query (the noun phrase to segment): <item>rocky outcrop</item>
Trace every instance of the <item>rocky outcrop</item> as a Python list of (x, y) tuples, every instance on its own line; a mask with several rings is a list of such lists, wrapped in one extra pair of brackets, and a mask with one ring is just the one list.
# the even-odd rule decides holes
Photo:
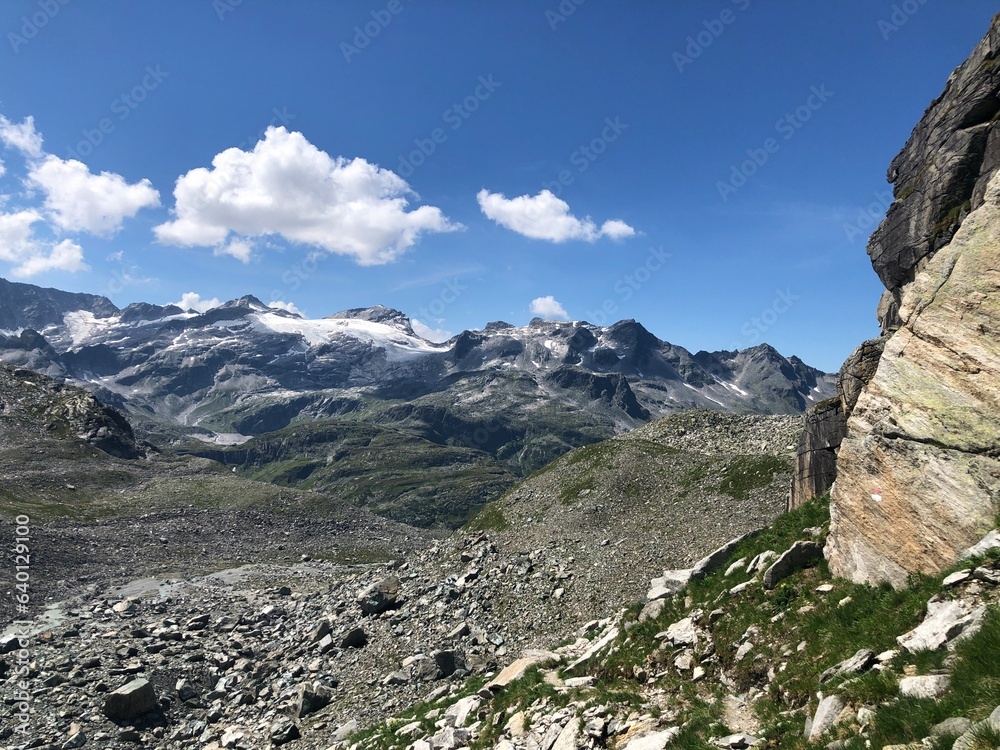
[(808, 411), (796, 454), (795, 468), (788, 499), (788, 510), (795, 509), (814, 497), (826, 493), (832, 488), (837, 476), (837, 458), (840, 446), (847, 432), (847, 420), (854, 408), (861, 392), (874, 375), (889, 335), (883, 335), (863, 343), (846, 360), (837, 377), (838, 397), (819, 403)]
[(934, 572), (949, 565), (992, 526), (1000, 504), (1000, 200), (1000, 176), (991, 181), (983, 205), (968, 217), (950, 244), (936, 252), (904, 292), (899, 311), (902, 327), (889, 339), (871, 382), (862, 390), (848, 422), (848, 434), (840, 449), (837, 481), (832, 494), (832, 529), (826, 552), (832, 571), (857, 581), (887, 581), (903, 586), (910, 571)]
[(903, 586), (909, 573), (937, 571), (949, 565), (993, 523), (1000, 503), (1000, 355), (996, 337), (1000, 323), (1000, 184), (993, 178), (1000, 165), (1000, 134), (995, 127), (1000, 107), (1000, 15), (967, 61), (952, 74), (941, 96), (933, 102), (888, 171), (896, 199), (867, 246), (874, 268), (887, 289), (877, 308), (884, 336), (861, 345), (843, 366), (838, 383), (848, 433), (839, 451), (832, 497), (832, 528), (826, 551), (832, 571), (857, 581), (886, 581)]
[(794, 471), (788, 501), (788, 511), (800, 507), (810, 499), (829, 491), (836, 477), (837, 453), (846, 431), (846, 421), (841, 399), (834, 398), (820, 403), (807, 413), (804, 427), (796, 453)]
[[(903, 288), (915, 278), (935, 252), (949, 243), (966, 216), (983, 203), (990, 176), (1000, 165), (1000, 137), (994, 122), (1000, 111), (1000, 26), (995, 18), (989, 32), (967, 61), (951, 75), (941, 96), (932, 103), (902, 150), (892, 161), (886, 177), (894, 186), (895, 201), (889, 209), (886, 218), (871, 237), (867, 250), (874, 268), (895, 302), (901, 302)], [(898, 325), (891, 300), (886, 299), (880, 307), (885, 316), (884, 331)]]

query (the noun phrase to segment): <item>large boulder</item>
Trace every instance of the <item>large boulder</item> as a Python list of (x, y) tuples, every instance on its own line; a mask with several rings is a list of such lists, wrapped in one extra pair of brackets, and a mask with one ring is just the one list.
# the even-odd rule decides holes
[(103, 714), (113, 721), (125, 721), (135, 718), (151, 711), (158, 705), (153, 685), (146, 679), (140, 678), (132, 681), (106, 695), (103, 707)]

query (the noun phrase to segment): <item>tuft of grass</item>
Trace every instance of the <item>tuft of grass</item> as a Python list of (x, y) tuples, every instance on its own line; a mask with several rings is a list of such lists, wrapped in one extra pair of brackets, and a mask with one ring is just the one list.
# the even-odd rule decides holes
[(480, 508), (479, 512), (466, 524), (465, 528), (470, 531), (476, 532), (495, 531), (503, 531), (510, 528), (510, 524), (501, 507), (499, 501), (495, 501)]
[(772, 456), (739, 456), (734, 458), (728, 463), (719, 487), (720, 491), (736, 499), (746, 499), (752, 490), (765, 487), (771, 483), (775, 473), (789, 471), (788, 461)]

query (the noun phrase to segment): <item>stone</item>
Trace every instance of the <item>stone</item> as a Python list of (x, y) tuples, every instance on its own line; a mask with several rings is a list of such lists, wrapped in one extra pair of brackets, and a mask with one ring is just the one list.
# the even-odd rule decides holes
[(682, 569), (678, 570), (666, 570), (661, 577), (655, 578), (650, 581), (650, 588), (647, 594), (647, 601), (654, 601), (671, 596), (684, 590), (692, 577), (693, 571), (688, 569)]
[(381, 580), (364, 590), (357, 598), (358, 603), (363, 613), (368, 615), (379, 614), (399, 607), (402, 603), (401, 587), (398, 578), (390, 577)]
[(736, 547), (745, 540), (754, 537), (758, 532), (749, 532), (724, 544), (699, 561), (690, 572), (690, 578), (693, 580), (699, 580), (722, 567), (732, 554)]
[(655, 619), (659, 617), (666, 605), (666, 600), (661, 598), (652, 601), (648, 601), (643, 607), (639, 614), (638, 619), (639, 622), (644, 622), (648, 620)]
[(725, 577), (728, 577), (732, 575), (742, 568), (747, 564), (747, 558), (743, 557), (729, 565), (724, 574)]
[(440, 673), (441, 677), (449, 677), (458, 670), (464, 670), (466, 666), (464, 655), (458, 651), (447, 649), (432, 652), (431, 657)]
[(978, 542), (974, 545), (964, 550), (960, 555), (959, 559), (966, 559), (981, 556), (994, 549), (1000, 549), (1000, 530), (994, 529), (987, 534)]
[(930, 730), (930, 736), (934, 737), (945, 736), (952, 736), (957, 737), (963, 734), (969, 730), (973, 723), (971, 720), (961, 717), (954, 717), (945, 720), (933, 726)]
[(313, 714), (330, 704), (334, 694), (327, 686), (315, 681), (312, 685), (304, 683), (298, 686), (296, 700), (296, 716), (300, 718)]
[(899, 684), (899, 692), (901, 696), (924, 699), (931, 698), (936, 698), (946, 693), (949, 687), (949, 677), (945, 675), (919, 675), (921, 676), (904, 677)]
[(368, 636), (362, 627), (356, 627), (351, 629), (341, 638), (340, 645), (341, 648), (363, 648), (368, 642)]
[(777, 557), (777, 553), (772, 550), (767, 550), (760, 553), (753, 558), (748, 565), (746, 572), (751, 575), (755, 574), (764, 570), (769, 562)]
[(486, 684), (480, 692), (480, 696), (488, 699), (493, 693), (499, 692), (512, 683), (522, 678), (531, 667), (544, 665), (548, 663), (559, 661), (559, 656), (552, 652), (542, 651), (526, 654), (506, 667)]
[(271, 726), (268, 735), (272, 744), (276, 746), (281, 746), (301, 737), (300, 731), (296, 724), (288, 717), (279, 717)]
[(430, 745), (436, 750), (455, 750), (468, 745), (471, 737), (469, 730), (463, 728), (445, 727), (431, 738)]
[(315, 626), (310, 631), (307, 636), (310, 643), (317, 643), (323, 639), (331, 633), (331, 625), (326, 619), (322, 620)]
[(461, 728), (467, 726), (468, 722), (470, 716), (474, 716), (476, 712), (482, 704), (482, 700), (477, 694), (460, 699), (447, 708), (444, 714), (444, 720), (447, 725)]
[(845, 707), (845, 701), (835, 694), (823, 697), (820, 701), (806, 733), (806, 737), (810, 742), (818, 739), (832, 727)]
[(85, 732), (81, 729), (77, 727), (75, 730), (71, 730), (71, 732), (67, 739), (61, 744), (61, 750), (71, 750), (82, 747), (87, 743), (88, 738)]
[(156, 695), (153, 686), (147, 679), (138, 678), (108, 694), (105, 698), (103, 708), (103, 714), (113, 721), (123, 721), (138, 717), (153, 710), (157, 705)]
[(749, 642), (749, 641), (742, 644), (737, 650), (734, 658), (736, 662), (741, 662), (750, 652), (754, 647), (753, 643)]
[(965, 569), (951, 574), (944, 578), (942, 582), (942, 587), (946, 588), (949, 587), (956, 586), (969, 580), (972, 576), (972, 569)]
[(801, 540), (794, 543), (791, 548), (782, 553), (764, 573), (762, 581), (764, 588), (769, 590), (774, 588), (780, 581), (797, 571), (822, 559), (823, 555), (823, 547), (815, 542)]
[(577, 743), (577, 739), (580, 733), (581, 723), (579, 717), (574, 717), (563, 727), (551, 749), (552, 750), (576, 750)]
[(623, 750), (663, 750), (680, 734), (681, 730), (679, 727), (672, 727), (658, 732), (648, 734), (630, 739), (623, 745), (618, 745)]
[(866, 649), (862, 649), (855, 653), (853, 656), (826, 670), (820, 675), (819, 682), (822, 683), (837, 676), (860, 674), (869, 670), (877, 663), (876, 655), (872, 650)]
[(754, 736), (743, 733), (737, 733), (721, 737), (712, 739), (710, 744), (723, 748), (730, 748), (733, 750), (740, 750), (760, 744), (761, 740)]
[(923, 650), (937, 650), (966, 631), (973, 632), (980, 626), (985, 613), (985, 606), (974, 608), (961, 600), (953, 600), (941, 602), (931, 600), (927, 606), (927, 615), (921, 624), (912, 630), (895, 639), (900, 647), (912, 653)]
[(687, 617), (670, 625), (665, 632), (665, 638), (675, 646), (681, 647), (695, 645), (698, 640), (698, 634), (692, 617)]
[(594, 643), (579, 657), (566, 667), (566, 672), (573, 672), (579, 668), (589, 663), (596, 655), (600, 653), (613, 641), (617, 638), (620, 632), (618, 627), (612, 627), (599, 639)]

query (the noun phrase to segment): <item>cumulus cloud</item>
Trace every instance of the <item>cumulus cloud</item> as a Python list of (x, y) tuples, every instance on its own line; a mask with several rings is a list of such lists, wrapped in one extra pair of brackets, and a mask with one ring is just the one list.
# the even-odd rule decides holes
[(43, 153), (42, 146), (43, 140), (41, 136), (35, 129), (33, 116), (28, 116), (23, 123), (14, 123), (0, 114), (0, 138), (7, 147), (14, 148), (18, 150), (27, 157), (34, 159), (42, 158)]
[(450, 331), (440, 328), (433, 328), (429, 326), (417, 319), (411, 319), (411, 325), (415, 333), (422, 338), (429, 341), (437, 343), (445, 342), (453, 338), (454, 334)]
[(305, 317), (301, 310), (292, 302), (280, 301), (273, 301), (268, 303), (268, 307), (280, 309), (292, 313), (301, 317)]
[(40, 213), (32, 209), (27, 209), (0, 215), (0, 260), (13, 264), (10, 274), (18, 278), (25, 278), (49, 271), (57, 270), (69, 272), (76, 272), (90, 269), (84, 262), (82, 247), (69, 239), (53, 244), (40, 241), (35, 234), (35, 225), (45, 219)]
[[(23, 181), (29, 192), (23, 198), (34, 199), (41, 195), (41, 205), (21, 208), (0, 216), (0, 260), (13, 264), (12, 276), (27, 277), (50, 271), (78, 272), (90, 269), (84, 261), (82, 246), (76, 241), (59, 236), (67, 233), (84, 233), (109, 237), (119, 231), (125, 219), (133, 217), (140, 209), (159, 205), (159, 195), (147, 179), (130, 185), (121, 175), (105, 171), (95, 176), (83, 162), (62, 159), (44, 152), (42, 136), (36, 130), (33, 117), (27, 117), (22, 123), (15, 123), (0, 114), (0, 141), (6, 147), (19, 151), (25, 157), (26, 169)], [(0, 162), (0, 175), (7, 170)], [(47, 229), (49, 238), (43, 237)]]
[(249, 263), (252, 256), (253, 246), (249, 241), (236, 238), (232, 238), (229, 242), (223, 245), (216, 247), (214, 251), (214, 255), (228, 255), (237, 259), (245, 264)]
[(18, 265), (12, 269), (12, 275), (19, 278), (30, 277), (44, 272), (58, 270), (72, 273), (89, 270), (89, 266), (84, 262), (83, 250), (81, 246), (71, 240), (67, 239), (59, 242), (45, 252), (44, 251), (26, 258)]
[(188, 292), (183, 294), (180, 301), (168, 303), (175, 305), (185, 310), (192, 310), (202, 313), (219, 306), (223, 303), (216, 297), (209, 299), (202, 299), (201, 295), (195, 292)]
[(222, 247), (234, 235), (239, 239), (279, 236), (288, 241), (310, 245), (332, 253), (347, 255), (363, 266), (389, 263), (417, 242), (422, 233), (451, 232), (463, 228), (449, 221), (436, 206), (422, 206), (407, 211), (412, 190), (402, 177), (359, 158), (332, 157), (309, 142), (300, 132), (290, 132), (283, 127), (269, 127), (251, 152), (232, 147), (214, 157), (211, 168), (196, 168), (178, 178), (175, 188), (174, 219), (155, 228), (158, 241), (168, 245)]
[(110, 172), (92, 173), (87, 165), (74, 159), (65, 160), (50, 155), (32, 165), (28, 173), (28, 186), (40, 187), (45, 195), (45, 206), (53, 222), (61, 229), (71, 232), (85, 232), (98, 235), (111, 235), (120, 230), (124, 220), (132, 218), (142, 209), (160, 205), (160, 195), (146, 179), (130, 185), (121, 175)]
[(533, 299), (530, 305), (531, 312), (536, 315), (548, 320), (560, 320), (567, 321), (570, 319), (568, 314), (563, 305), (551, 295)]
[(603, 237), (619, 240), (634, 236), (636, 232), (632, 227), (617, 219), (607, 221), (599, 227), (590, 217), (580, 219), (571, 214), (569, 205), (546, 189), (534, 196), (524, 195), (509, 199), (501, 193), (493, 193), (483, 188), (476, 196), (483, 214), (498, 224), (526, 237), (560, 243), (572, 240), (581, 240), (592, 243)]

